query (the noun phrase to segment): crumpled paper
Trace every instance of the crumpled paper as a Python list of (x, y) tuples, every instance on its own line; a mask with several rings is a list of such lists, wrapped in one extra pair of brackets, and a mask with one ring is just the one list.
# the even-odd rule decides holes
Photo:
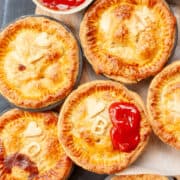
[[(131, 165), (131, 166), (118, 174), (159, 174), (163, 175), (170, 176), (180, 175), (180, 152), (174, 149), (160, 141), (155, 135), (151, 135), (150, 141), (143, 154), (139, 157), (137, 161)], [(81, 21), (84, 12), (82, 12), (75, 14), (63, 16), (64, 15), (53, 15), (43, 11), (37, 8), (36, 14), (42, 14), (51, 16), (56, 18), (68, 25), (75, 34), (78, 39), (79, 25)], [(151, 78), (147, 80), (141, 81), (140, 83), (133, 85), (128, 85), (128, 88), (138, 93), (143, 99), (146, 104), (147, 93)], [(85, 62), (84, 65), (81, 83), (98, 79), (107, 79), (104, 77), (99, 75), (97, 76), (87, 62)], [(177, 23), (180, 30), (180, 0), (169, 0), (170, 7), (177, 19)], [(177, 37), (179, 37), (176, 48), (174, 54), (167, 63), (169, 64), (176, 60), (180, 60), (180, 31)]]

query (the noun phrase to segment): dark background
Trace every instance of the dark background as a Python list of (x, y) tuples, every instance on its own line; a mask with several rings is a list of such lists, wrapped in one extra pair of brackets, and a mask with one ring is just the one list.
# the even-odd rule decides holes
[[(12, 22), (17, 18), (21, 16), (30, 14), (34, 14), (35, 8), (35, 6), (31, 0), (0, 0), (0, 29), (1, 29), (7, 25), (8, 23)], [(86, 171), (76, 166), (75, 166), (72, 174), (69, 180), (105, 180), (103, 179), (107, 176), (103, 175), (97, 175)], [(0, 96), (0, 113), (1, 113), (8, 110), (8, 109), (12, 108), (10, 104)]]

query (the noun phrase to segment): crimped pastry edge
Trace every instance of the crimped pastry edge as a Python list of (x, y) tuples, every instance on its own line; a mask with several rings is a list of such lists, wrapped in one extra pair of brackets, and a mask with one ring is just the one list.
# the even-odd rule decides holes
[[(91, 51), (89, 50), (90, 48), (88, 44), (88, 42), (86, 42), (86, 32), (87, 28), (86, 25), (88, 17), (88, 13), (99, 9), (93, 7), (97, 7), (95, 6), (102, 3), (100, 2), (102, 1), (98, 0), (92, 4), (88, 9), (85, 14), (81, 22), (80, 27), (80, 31), (79, 33), (80, 39), (85, 56), (88, 61), (96, 73), (97, 74), (102, 74), (108, 78), (127, 84), (133, 84), (137, 83), (142, 80), (155, 75), (161, 71), (166, 63), (172, 55), (174, 52), (176, 46), (177, 36), (177, 32), (176, 19), (171, 10), (169, 7), (169, 6), (165, 0), (155, 0), (162, 3), (163, 4), (163, 8), (167, 8), (169, 11), (169, 16), (171, 16), (171, 21), (173, 21), (171, 25), (171, 31), (173, 35), (173, 38), (171, 38), (172, 44), (170, 47), (169, 52), (166, 58), (162, 57), (160, 61), (159, 59), (158, 62), (148, 69), (146, 67), (145, 72), (145, 74), (140, 77), (136, 78), (133, 78), (138, 74), (133, 74), (131, 77), (130, 75), (128, 76), (129, 77), (120, 75), (105, 73), (108, 71), (104, 70), (102, 72), (102, 67), (100, 71), (98, 63), (96, 63), (95, 59), (96, 59)], [(103, 0), (104, 3), (105, 0)], [(174, 25), (174, 26), (172, 25), (173, 23)], [(149, 0), (145, 0), (147, 1)]]
[(62, 28), (70, 34), (71, 38), (74, 38), (75, 41), (77, 46), (78, 52), (78, 59), (77, 63), (75, 62), (74, 64), (76, 68), (71, 72), (74, 73), (73, 81), (71, 84), (71, 88), (70, 86), (68, 91), (66, 86), (64, 89), (64, 93), (62, 93), (62, 91), (55, 96), (52, 96), (52, 95), (43, 99), (42, 101), (43, 102), (34, 100), (35, 101), (29, 100), (26, 101), (22, 100), (18, 102), (19, 103), (15, 102), (13, 98), (14, 94), (12, 94), (12, 98), (8, 96), (8, 92), (11, 91), (8, 87), (4, 87), (3, 85), (2, 91), (0, 87), (0, 91), (4, 99), (8, 101), (14, 108), (19, 108), (23, 110), (27, 110), (33, 112), (45, 111), (50, 110), (63, 103), (64, 99), (79, 83), (82, 71), (83, 62), (82, 61), (82, 54), (81, 49), (76, 37), (74, 35), (67, 25), (60, 21), (51, 17), (43, 15), (27, 15), (17, 18), (2, 29), (1, 28), (1, 32), (0, 37), (4, 36), (4, 33), (8, 33), (6, 32), (9, 28), (10, 30), (14, 24), (25, 21), (27, 19), (40, 18), (42, 21), (42, 19), (46, 20), (51, 21), (54, 23), (56, 23)]
[[(25, 111), (20, 110), (16, 108), (12, 108), (14, 109), (11, 109), (1, 114), (0, 115), (0, 126), (1, 128), (7, 123), (13, 120), (12, 119), (13, 117), (14, 121), (16, 117), (19, 116), (23, 115), (23, 114)], [(66, 168), (65, 166), (59, 166), (60, 169), (62, 169), (62, 167), (65, 167), (64, 170), (63, 174), (60, 176), (62, 176), (64, 177), (60, 180), (67, 180), (70, 176), (73, 170), (74, 165), (72, 161), (68, 158), (68, 155), (66, 161)], [(58, 114), (56, 112), (50, 111), (46, 111), (48, 112), (36, 112), (30, 113), (32, 112), (28, 112), (26, 113), (33, 114), (39, 114), (46, 115), (44, 114), (49, 113), (55, 115), (57, 118), (58, 121)], [(53, 178), (51, 177), (47, 177), (46, 175), (44, 176), (41, 175), (38, 177), (33, 178), (36, 180), (41, 179), (41, 180), (45, 178), (45, 179), (48, 178)], [(1, 174), (2, 176), (4, 175), (2, 174)], [(52, 175), (54, 175), (53, 173)], [(65, 152), (64, 153), (65, 155)]]
[(102, 84), (106, 84), (106, 86), (111, 85), (113, 85), (117, 87), (120, 87), (134, 99), (138, 103), (138, 107), (142, 109), (145, 114), (148, 120), (148, 114), (147, 114), (145, 106), (139, 95), (129, 90), (125, 87), (119, 83), (111, 81), (108, 81), (96, 80), (82, 85), (76, 90), (71, 93), (66, 100), (62, 108), (59, 116), (58, 125), (58, 133), (59, 139), (65, 151), (70, 158), (79, 166), (89, 171), (91, 171), (100, 174), (113, 174), (118, 172), (124, 169), (135, 161), (138, 157), (143, 151), (148, 143), (150, 134), (151, 134), (151, 129), (149, 124), (147, 120), (146, 122), (146, 126), (148, 123), (148, 126), (147, 131), (145, 136), (143, 136), (143, 142), (141, 142), (141, 146), (139, 145), (136, 150), (134, 150), (131, 157), (127, 159), (126, 164), (121, 166), (120, 163), (119, 161), (119, 163), (115, 165), (109, 166), (104, 167), (103, 165), (99, 164), (98, 165), (90, 164), (86, 161), (86, 163), (82, 162), (72, 155), (72, 149), (68, 149), (65, 144), (67, 143), (61, 131), (62, 129), (62, 121), (66, 121), (63, 117), (63, 113), (67, 110), (69, 105), (69, 101), (73, 101), (72, 100), (71, 98), (75, 96), (77, 92), (80, 93), (84, 90), (82, 89), (87, 89), (90, 87)]
[[(180, 60), (178, 60), (167, 66), (157, 75), (155, 77), (152, 81), (149, 88), (147, 98), (147, 111), (149, 115), (149, 119), (154, 133), (165, 143), (171, 145), (169, 146), (176, 148), (174, 149), (180, 150), (180, 142), (176, 142), (174, 138), (173, 134), (166, 132), (162, 129), (162, 124), (153, 116), (156, 116), (160, 113), (152, 107), (155, 102), (156, 104), (156, 97), (159, 92), (158, 92), (159, 90), (156, 86), (160, 84), (163, 80), (163, 79), (167, 79), (173, 73), (177, 73), (179, 69), (179, 73), (180, 71)], [(171, 72), (174, 70), (176, 72)]]

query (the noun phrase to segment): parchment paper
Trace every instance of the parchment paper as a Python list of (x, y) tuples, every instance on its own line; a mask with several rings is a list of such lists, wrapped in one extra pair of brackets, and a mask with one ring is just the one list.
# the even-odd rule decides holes
[[(180, 152), (163, 143), (154, 135), (151, 135), (150, 141), (143, 154), (139, 157), (137, 161), (128, 168), (119, 174), (140, 174), (145, 173), (166, 175), (171, 176), (180, 175)], [(75, 34), (78, 39), (79, 26), (84, 12), (79, 13), (71, 15), (64, 15), (62, 16), (49, 14), (37, 8), (36, 10), (36, 14), (40, 14), (47, 15), (54, 17), (64, 22), (68, 25)], [(141, 81), (141, 82), (135, 85), (128, 85), (128, 88), (138, 93), (143, 99), (146, 104), (146, 100), (147, 92), (151, 79), (150, 77), (148, 80)], [(81, 83), (98, 79), (107, 79), (102, 76), (98, 76), (95, 74), (90, 66), (85, 59), (84, 67)], [(177, 23), (180, 30), (180, 0), (169, 0), (168, 2), (171, 8), (177, 19)], [(169, 64), (176, 60), (180, 60), (180, 42), (178, 38), (177, 44), (174, 55), (170, 59), (167, 64)], [(180, 37), (180, 32), (178, 32), (178, 37)]]

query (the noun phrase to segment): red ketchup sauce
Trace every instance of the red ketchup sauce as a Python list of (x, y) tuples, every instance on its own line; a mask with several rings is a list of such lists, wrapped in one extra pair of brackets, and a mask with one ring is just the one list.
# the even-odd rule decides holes
[(42, 4), (47, 7), (54, 10), (66, 10), (74, 8), (80, 5), (86, 1), (84, 0), (41, 0)]
[(141, 118), (139, 110), (133, 104), (122, 102), (116, 102), (112, 104), (111, 105), (109, 108), (110, 119), (111, 119), (113, 126), (110, 132), (112, 143), (115, 150), (119, 150), (123, 152), (130, 152), (134, 150), (137, 146), (140, 140), (140, 122)]

